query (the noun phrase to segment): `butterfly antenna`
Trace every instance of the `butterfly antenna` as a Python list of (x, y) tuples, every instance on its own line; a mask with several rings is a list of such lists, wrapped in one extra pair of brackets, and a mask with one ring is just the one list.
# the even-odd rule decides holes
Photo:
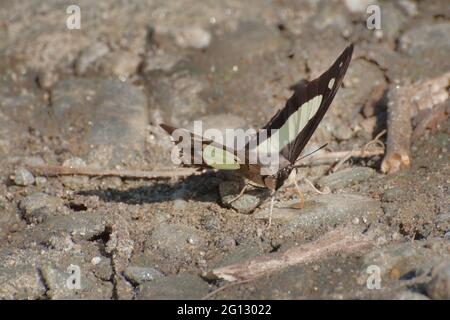
[[(329, 144), (327, 143), (326, 143), (317, 149), (311, 152), (310, 153), (303, 156), (298, 159), (297, 159), (296, 163), (297, 162), (309, 156), (310, 156), (320, 150), (324, 148)], [(295, 165), (294, 168), (301, 166), (299, 165)]]

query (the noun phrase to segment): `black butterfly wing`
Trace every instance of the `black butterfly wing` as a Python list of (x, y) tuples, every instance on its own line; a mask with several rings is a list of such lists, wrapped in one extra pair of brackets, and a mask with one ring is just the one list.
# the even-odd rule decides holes
[(276, 115), (262, 128), (268, 130), (267, 134), (270, 137), (272, 129), (280, 129), (287, 123), (296, 125), (302, 122), (301, 116), (292, 121), (293, 117), (300, 115), (301, 108), (312, 107), (307, 103), (314, 101), (319, 104), (311, 108), (313, 115), (307, 114), (311, 116), (296, 137), (281, 149), (280, 153), (284, 158), (288, 159), (291, 164), (295, 163), (298, 157), (306, 145), (328, 109), (337, 91), (341, 84), (351, 59), (353, 48), (353, 44), (346, 48), (329, 69), (318, 78), (310, 82), (304, 81), (297, 85), (293, 95), (288, 99), (284, 108), (279, 110)]

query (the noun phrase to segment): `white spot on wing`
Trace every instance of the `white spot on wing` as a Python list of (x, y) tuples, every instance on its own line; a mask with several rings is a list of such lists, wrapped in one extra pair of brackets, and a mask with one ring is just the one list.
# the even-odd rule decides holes
[(328, 88), (331, 90), (333, 87), (335, 80), (334, 78), (331, 78), (328, 84)]

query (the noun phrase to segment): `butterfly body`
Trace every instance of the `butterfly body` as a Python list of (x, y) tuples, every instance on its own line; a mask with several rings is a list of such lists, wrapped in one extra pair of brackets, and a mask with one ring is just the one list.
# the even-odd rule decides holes
[[(224, 170), (233, 170), (238, 174), (261, 186), (266, 187), (274, 192), (280, 188), (295, 168), (295, 164), (300, 155), (328, 109), (342, 81), (350, 62), (353, 50), (353, 45), (349, 45), (341, 54), (328, 70), (319, 77), (311, 81), (302, 81), (295, 86), (293, 95), (288, 99), (284, 107), (277, 112), (268, 123), (241, 148), (237, 150), (197, 135), (184, 129), (179, 129), (161, 123), (162, 128), (171, 134), (177, 144), (185, 140), (192, 143), (187, 150), (189, 154), (187, 158), (188, 164), (200, 168), (212, 168)], [(174, 137), (175, 130), (182, 130), (184, 138)], [(215, 162), (214, 158), (227, 159), (223, 163)], [(194, 148), (195, 142), (201, 146), (200, 150)], [(276, 161), (269, 157), (263, 156), (276, 155)], [(200, 159), (200, 162), (194, 162), (195, 159)]]
[(285, 158), (280, 161), (280, 166), (279, 170), (275, 173), (270, 175), (261, 175), (261, 166), (255, 166), (250, 164), (242, 165), (240, 169), (236, 173), (246, 178), (256, 184), (260, 186), (266, 187), (271, 190), (278, 190), (282, 186), (284, 182), (289, 176), (294, 168)]

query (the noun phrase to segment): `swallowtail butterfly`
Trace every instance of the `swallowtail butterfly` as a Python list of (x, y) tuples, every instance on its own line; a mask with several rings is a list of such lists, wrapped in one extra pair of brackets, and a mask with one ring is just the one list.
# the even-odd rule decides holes
[[(172, 136), (175, 130), (182, 130), (192, 142), (198, 141), (201, 146), (200, 151), (194, 148), (195, 143), (191, 143), (191, 158), (200, 157), (202, 163), (192, 164), (200, 168), (212, 168), (226, 170), (233, 170), (255, 183), (268, 188), (272, 190), (271, 213), (273, 208), (273, 202), (275, 191), (279, 189), (295, 168), (295, 163), (324, 116), (341, 84), (352, 57), (353, 45), (349, 45), (341, 54), (328, 70), (319, 77), (311, 81), (302, 81), (295, 87), (293, 95), (288, 99), (284, 107), (278, 111), (262, 129), (267, 131), (265, 137), (255, 136), (255, 144), (247, 143), (243, 150), (235, 150), (211, 140), (197, 135), (184, 129), (180, 129), (164, 124), (159, 125)], [(276, 171), (271, 173), (264, 173), (263, 169), (268, 164), (262, 164), (257, 156), (255, 163), (247, 160), (251, 158), (252, 151), (258, 154), (267, 153), (278, 153)], [(218, 156), (227, 160), (222, 162), (213, 161)], [(245, 160), (241, 161), (241, 155), (245, 155)]]

